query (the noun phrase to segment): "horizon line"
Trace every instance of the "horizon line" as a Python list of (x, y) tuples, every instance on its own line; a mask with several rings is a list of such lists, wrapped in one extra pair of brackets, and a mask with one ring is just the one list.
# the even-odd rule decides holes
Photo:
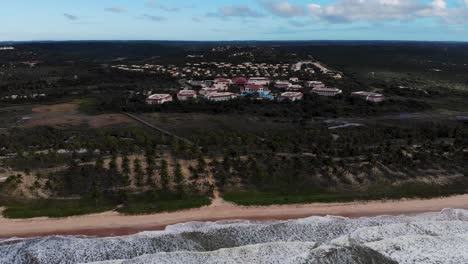
[(0, 43), (30, 43), (65, 42), (426, 42), (449, 43), (468, 43), (468, 40), (402, 40), (394, 39), (396, 40), (370, 39), (336, 39), (296, 40), (277, 40), (273, 39), (269, 40), (254, 40), (256, 39), (248, 40), (175, 40), (177, 39), (172, 40), (142, 39), (127, 39), (129, 40), (121, 39), (114, 39), (116, 40), (106, 39), (99, 40), (97, 39), (90, 39), (76, 40), (71, 39), (67, 40), (0, 40)]

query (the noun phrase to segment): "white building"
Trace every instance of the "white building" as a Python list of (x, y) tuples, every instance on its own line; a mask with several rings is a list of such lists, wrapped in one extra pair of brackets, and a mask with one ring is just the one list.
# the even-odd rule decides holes
[(291, 85), (286, 89), (289, 91), (301, 91), (303, 88), (303, 86), (299, 85), (294, 84), (296, 85)]
[(192, 90), (182, 90), (178, 92), (177, 97), (179, 101), (185, 101), (195, 99), (197, 98), (197, 94), (196, 91)]
[(221, 91), (217, 88), (213, 87), (210, 88), (206, 87), (204, 88), (202, 88), (199, 93), (201, 94), (199, 95), (203, 95), (205, 96), (209, 94), (218, 92)]
[(268, 78), (262, 77), (253, 77), (248, 80), (248, 84), (259, 85), (268, 85), (270, 84), (270, 80)]
[(322, 96), (335, 96), (342, 93), (342, 90), (335, 88), (314, 88), (313, 87), (312, 92)]
[(205, 96), (208, 100), (218, 102), (224, 101), (228, 101), (233, 99), (237, 97), (238, 96), (233, 93), (227, 92), (215, 92), (217, 93), (212, 93)]
[(295, 101), (302, 100), (304, 95), (300, 92), (285, 92), (280, 95), (279, 100), (286, 100)]
[(281, 89), (285, 89), (289, 88), (292, 84), (288, 81), (285, 81), (279, 80), (277, 81), (276, 81), (274, 86), (276, 87), (274, 88)]
[(268, 92), (269, 92), (269, 89), (267, 87), (260, 85), (248, 85), (250, 84), (246, 85), (245, 84), (244, 88), (241, 88), (241, 92), (250, 93)]
[(146, 103), (152, 105), (159, 104), (163, 104), (167, 102), (172, 102), (173, 100), (172, 96), (169, 94), (152, 94), (154, 95), (150, 95), (146, 100)]
[(307, 81), (306, 83), (306, 87), (311, 88), (325, 88), (326, 86), (323, 82), (319, 81)]
[(353, 92), (352, 95), (353, 96), (362, 98), (369, 102), (378, 103), (382, 102), (385, 100), (385, 96), (381, 94), (377, 93), (362, 91), (358, 91), (360, 92)]

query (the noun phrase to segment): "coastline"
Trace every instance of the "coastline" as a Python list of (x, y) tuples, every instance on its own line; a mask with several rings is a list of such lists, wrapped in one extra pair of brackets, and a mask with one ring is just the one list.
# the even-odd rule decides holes
[(342, 203), (323, 203), (246, 207), (234, 205), (221, 200), (214, 201), (212, 205), (200, 208), (174, 212), (149, 215), (128, 216), (114, 212), (54, 219), (49, 218), (13, 219), (0, 218), (0, 238), (4, 239), (13, 237), (22, 238), (57, 235), (91, 236), (104, 237), (121, 236), (134, 234), (144, 231), (150, 231), (163, 230), (169, 225), (194, 221), (250, 220), (257, 221), (285, 220), (303, 218), (313, 216), (321, 216), (330, 215), (354, 218), (384, 215), (407, 215), (431, 212), (439, 212), (444, 209), (449, 208), (468, 209), (468, 194), (441, 198), (427, 199), (413, 199), (393, 201), (377, 201)]

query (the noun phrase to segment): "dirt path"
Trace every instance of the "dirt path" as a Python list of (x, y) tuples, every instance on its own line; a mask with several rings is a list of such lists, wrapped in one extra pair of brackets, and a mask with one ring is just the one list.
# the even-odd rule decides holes
[(214, 201), (212, 205), (197, 209), (161, 214), (135, 216), (125, 216), (114, 212), (59, 219), (40, 218), (24, 220), (12, 220), (0, 218), (0, 237), (6, 238), (15, 236), (26, 237), (45, 235), (75, 235), (112, 236), (125, 235), (150, 230), (162, 230), (168, 225), (193, 221), (212, 221), (232, 219), (265, 220), (282, 220), (321, 215), (333, 215), (351, 217), (409, 214), (428, 212), (437, 212), (447, 208), (455, 208), (468, 209), (468, 195), (461, 195), (452, 197), (423, 200), (379, 201), (366, 202), (293, 205), (256, 207), (241, 207), (226, 202), (218, 197)]

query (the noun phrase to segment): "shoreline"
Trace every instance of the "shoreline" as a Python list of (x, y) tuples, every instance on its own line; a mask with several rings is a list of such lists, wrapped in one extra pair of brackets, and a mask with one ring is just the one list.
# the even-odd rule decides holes
[(16, 219), (0, 218), (0, 239), (14, 238), (25, 238), (56, 235), (73, 236), (112, 237), (130, 235), (145, 231), (156, 231), (163, 230), (169, 225), (198, 221), (246, 220), (257, 221), (263, 221), (286, 220), (304, 218), (312, 216), (323, 216), (330, 215), (354, 218), (384, 215), (410, 215), (431, 212), (439, 212), (447, 208), (468, 209), (468, 194), (441, 198), (426, 199), (413, 199), (393, 201), (380, 201), (337, 203), (322, 203), (262, 206), (249, 207), (239, 206), (222, 201), (216, 201), (211, 205), (200, 208), (168, 213), (162, 213), (147, 215), (128, 216), (113, 212), (54, 219), (50, 218)]

